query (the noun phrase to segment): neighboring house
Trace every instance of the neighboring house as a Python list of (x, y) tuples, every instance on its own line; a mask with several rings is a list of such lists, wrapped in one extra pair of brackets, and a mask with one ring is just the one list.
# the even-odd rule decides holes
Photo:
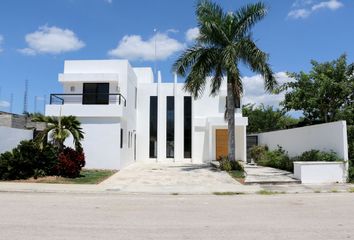
[[(177, 76), (172, 83), (162, 82), (160, 73), (155, 83), (152, 68), (132, 68), (127, 60), (86, 60), (82, 61), (65, 61), (64, 73), (59, 74), (59, 81), (63, 86), (63, 94), (51, 94), (50, 104), (46, 106), (46, 116), (74, 115), (80, 119), (85, 135), (83, 146), (86, 157), (87, 168), (97, 168), (120, 169), (136, 161), (142, 161), (161, 162), (168, 161), (201, 163), (210, 161), (227, 154), (227, 123), (224, 119), (224, 115), (226, 96), (226, 85), (222, 87), (219, 95), (215, 97), (209, 96), (209, 85), (207, 85), (203, 96), (198, 99), (194, 99), (183, 90), (184, 83), (177, 83)], [(236, 159), (246, 161), (246, 128), (248, 119), (242, 115), (238, 105), (235, 116), (236, 136)], [(70, 139), (66, 143), (73, 143)]]

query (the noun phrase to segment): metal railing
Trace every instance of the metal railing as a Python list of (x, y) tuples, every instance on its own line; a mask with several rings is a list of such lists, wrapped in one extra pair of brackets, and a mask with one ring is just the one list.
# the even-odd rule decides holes
[(50, 94), (50, 103), (51, 105), (58, 104), (56, 105), (71, 104), (96, 105), (103, 105), (116, 104), (126, 106), (126, 100), (124, 96), (118, 93), (81, 93), (83, 94), (78, 93), (76, 94)]

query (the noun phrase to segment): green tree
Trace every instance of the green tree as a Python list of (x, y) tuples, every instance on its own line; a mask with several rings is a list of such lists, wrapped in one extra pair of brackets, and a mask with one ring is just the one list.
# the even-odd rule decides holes
[(199, 1), (196, 8), (196, 14), (200, 34), (194, 45), (186, 50), (176, 61), (173, 66), (173, 70), (179, 75), (186, 78), (184, 89), (188, 92), (196, 99), (203, 94), (207, 81), (207, 77), (211, 76), (211, 95), (217, 95), (223, 81), (227, 81), (227, 93), (226, 116), (228, 124), (228, 157), (230, 161), (235, 161), (235, 102), (242, 94), (243, 90), (241, 76), (239, 68), (240, 62), (245, 63), (253, 71), (259, 73), (264, 77), (266, 90), (271, 91), (277, 85), (271, 69), (268, 63), (268, 55), (258, 48), (251, 36), (251, 30), (254, 25), (266, 16), (267, 10), (263, 3), (249, 4), (233, 12), (226, 12), (218, 5), (209, 1)]
[(61, 151), (64, 147), (64, 141), (71, 135), (73, 138), (73, 142), (77, 151), (82, 151), (81, 140), (85, 139), (84, 138), (84, 134), (81, 127), (81, 123), (77, 119), (75, 116), (63, 116), (57, 117), (49, 116), (44, 116), (39, 114), (32, 116), (32, 121), (37, 122), (46, 122), (47, 126), (35, 139), (43, 148), (43, 144), (47, 141), (48, 133), (50, 136), (51, 141), (52, 139), (53, 144), (57, 146)]
[(282, 85), (280, 90), (286, 90), (285, 99), (282, 103), (286, 110), (302, 110), (306, 121), (312, 123), (317, 121), (324, 122), (329, 122), (337, 120), (340, 117), (344, 117), (349, 120), (353, 121), (354, 83), (354, 64), (347, 65), (346, 55), (342, 55), (336, 60), (329, 62), (319, 63), (316, 61), (311, 61), (312, 69), (309, 73), (302, 72), (298, 73), (289, 73), (288, 75), (296, 80)]
[(294, 125), (298, 123), (298, 119), (295, 119), (290, 116), (283, 110), (278, 109), (274, 110), (272, 106), (264, 106), (263, 104), (257, 107), (253, 104), (247, 104), (242, 107), (242, 112), (243, 116), (248, 117), (248, 121), (249, 123), (247, 127), (247, 133), (254, 133), (270, 131), (276, 130), (283, 129), (287, 128), (289, 126)]

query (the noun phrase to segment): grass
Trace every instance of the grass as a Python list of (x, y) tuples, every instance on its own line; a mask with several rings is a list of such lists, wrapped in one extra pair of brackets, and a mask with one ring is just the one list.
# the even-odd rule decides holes
[(354, 188), (351, 188), (347, 190), (349, 191), (347, 192), (354, 193)]
[(42, 177), (36, 178), (38, 179), (31, 178), (24, 180), (16, 180), (16, 182), (40, 183), (61, 184), (97, 184), (103, 181), (117, 172), (113, 170), (107, 170), (83, 169), (80, 174), (80, 177), (76, 178), (67, 178), (55, 176), (50, 176)]
[(314, 193), (321, 193), (321, 190), (315, 190)]
[(233, 171), (228, 171), (228, 174), (233, 178), (239, 182), (243, 184), (244, 184), (245, 178), (245, 176), (244, 171), (238, 170), (231, 170)]
[(214, 195), (225, 196), (226, 195), (230, 195), (228, 196), (233, 195), (241, 195), (246, 193), (240, 192), (213, 192)]
[(257, 194), (264, 195), (270, 195), (281, 194), (285, 194), (285, 192), (274, 191), (268, 190), (263, 190), (265, 189), (258, 191)]
[(329, 192), (334, 193), (338, 193), (338, 190), (337, 189), (333, 189)]

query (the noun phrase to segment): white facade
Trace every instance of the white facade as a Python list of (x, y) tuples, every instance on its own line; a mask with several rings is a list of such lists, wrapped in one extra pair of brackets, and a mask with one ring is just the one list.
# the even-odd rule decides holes
[[(132, 68), (127, 60), (94, 60), (90, 61), (65, 61), (64, 73), (59, 75), (59, 81), (63, 86), (63, 93), (68, 95), (53, 95), (51, 104), (46, 106), (46, 116), (72, 115), (77, 116), (82, 125), (85, 136), (83, 146), (86, 158), (86, 168), (99, 168), (120, 169), (135, 161), (174, 161), (178, 162), (185, 161), (196, 163), (207, 162), (216, 159), (215, 134), (215, 129), (227, 129), (227, 124), (224, 117), (226, 94), (226, 86), (223, 85), (219, 96), (213, 97), (209, 96), (209, 84), (207, 84), (204, 95), (196, 100), (192, 99), (191, 124), (191, 157), (185, 157), (184, 152), (185, 141), (184, 110), (184, 97), (191, 96), (183, 90), (184, 83), (177, 83), (176, 76), (173, 83), (163, 83), (160, 76), (155, 83), (152, 68)], [(107, 104), (84, 104), (82, 100), (84, 91), (83, 86), (88, 83), (108, 83), (110, 95)], [(236, 147), (236, 158), (240, 160), (246, 160), (246, 128), (248, 121), (237, 108), (235, 116), (236, 137), (235, 141)], [(157, 96), (157, 146), (153, 148), (154, 156), (150, 155), (150, 140), (151, 136), (150, 129), (150, 96)], [(167, 130), (167, 97), (173, 97), (174, 126), (173, 137), (173, 150), (167, 154), (166, 146)], [(60, 104), (56, 104), (54, 100), (58, 100)]]

